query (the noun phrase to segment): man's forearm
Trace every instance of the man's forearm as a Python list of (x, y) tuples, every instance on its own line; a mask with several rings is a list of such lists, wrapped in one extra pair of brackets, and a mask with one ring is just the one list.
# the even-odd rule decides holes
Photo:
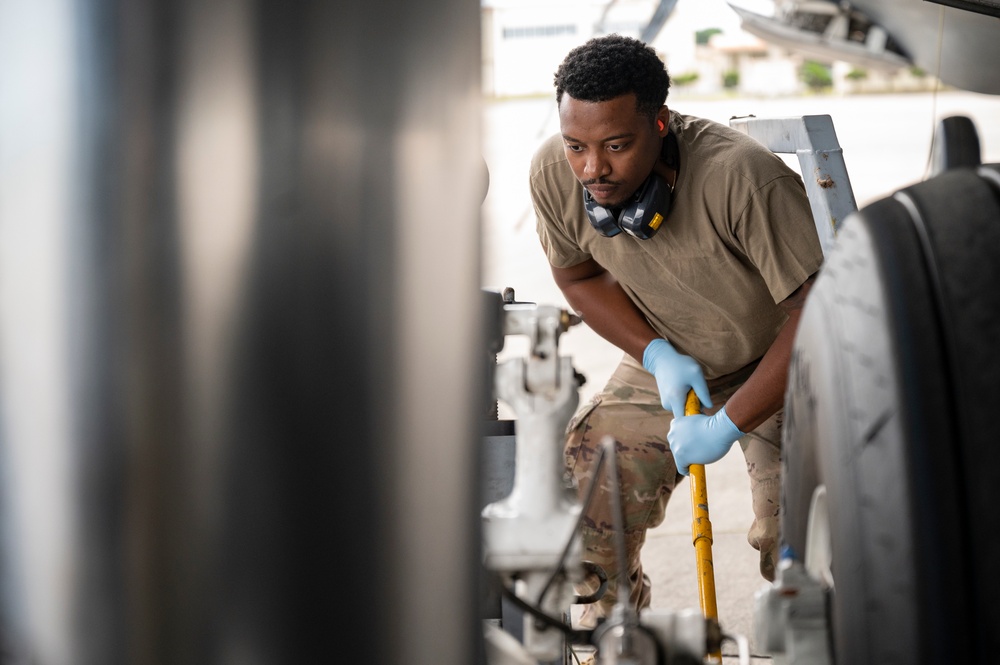
[(781, 304), (789, 317), (757, 367), (747, 380), (732, 396), (726, 404), (726, 411), (733, 423), (743, 432), (750, 432), (782, 408), (787, 384), (788, 368), (795, 336), (802, 310), (815, 277), (811, 277)]
[(754, 371), (747, 380), (730, 398), (726, 405), (726, 410), (733, 423), (743, 432), (750, 432), (768, 419), (783, 406), (784, 395), (787, 384), (787, 371), (800, 311), (796, 311), (790, 315), (771, 347), (767, 351)]

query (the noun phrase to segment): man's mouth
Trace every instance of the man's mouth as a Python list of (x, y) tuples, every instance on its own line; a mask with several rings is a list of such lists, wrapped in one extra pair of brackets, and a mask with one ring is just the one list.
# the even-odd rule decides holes
[(614, 184), (602, 183), (594, 183), (586, 186), (593, 198), (600, 201), (603, 200), (607, 200), (614, 195), (618, 188), (618, 186)]

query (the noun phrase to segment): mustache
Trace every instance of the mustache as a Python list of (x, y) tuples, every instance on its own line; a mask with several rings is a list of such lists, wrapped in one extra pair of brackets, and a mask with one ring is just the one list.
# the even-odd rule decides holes
[(590, 180), (581, 181), (582, 186), (601, 185), (618, 185), (622, 183), (610, 180), (611, 179), (603, 178), (590, 179)]

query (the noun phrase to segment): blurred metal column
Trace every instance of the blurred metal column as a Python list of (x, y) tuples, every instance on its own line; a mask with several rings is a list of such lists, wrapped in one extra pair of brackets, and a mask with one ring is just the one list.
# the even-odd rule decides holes
[(0, 3), (0, 633), (9, 663), (27, 653), (39, 664), (319, 662), (359, 653), (371, 663), (473, 663), (479, 659), (479, 419), (485, 389), (479, 281), (479, 207), (483, 197), (479, 127), (479, 5), (458, 0), (413, 3), (154, 0), (42, 0)]

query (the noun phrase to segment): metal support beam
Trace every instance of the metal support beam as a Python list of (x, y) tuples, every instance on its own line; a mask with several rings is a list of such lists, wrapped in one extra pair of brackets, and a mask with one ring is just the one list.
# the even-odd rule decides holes
[(760, 119), (753, 116), (731, 118), (730, 126), (752, 137), (773, 152), (797, 155), (803, 179), (824, 255), (828, 255), (840, 225), (847, 216), (858, 209), (831, 117), (827, 115), (810, 115), (790, 118)]

